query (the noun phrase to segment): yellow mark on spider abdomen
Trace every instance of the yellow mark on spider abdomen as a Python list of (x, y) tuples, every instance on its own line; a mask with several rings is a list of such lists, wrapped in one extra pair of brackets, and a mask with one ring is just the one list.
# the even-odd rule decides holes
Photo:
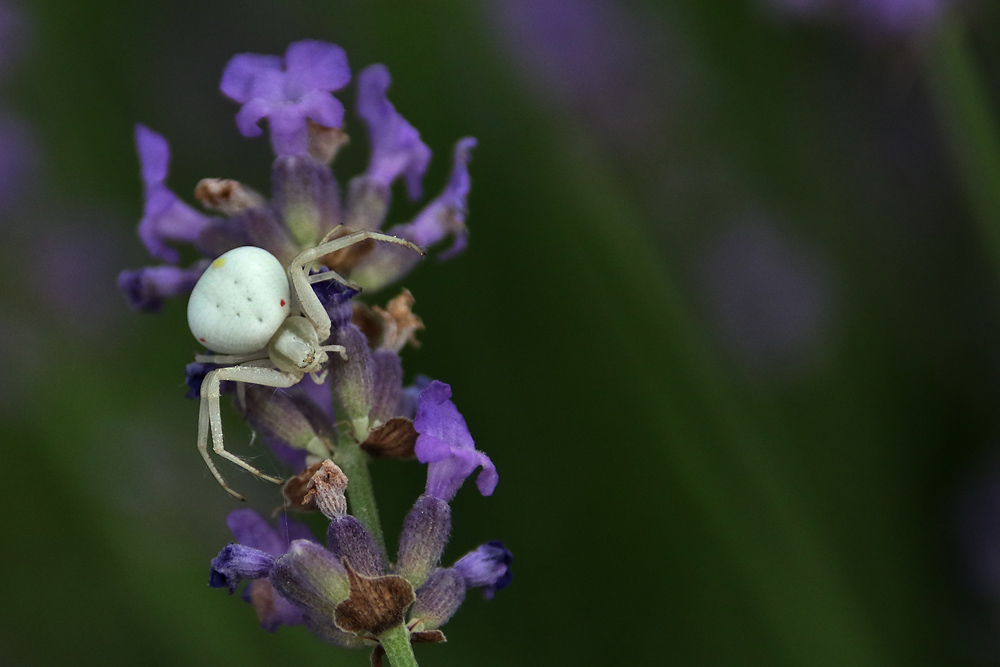
[(226, 261), (225, 257), (220, 257), (216, 259), (210, 264), (211, 268), (217, 268), (215, 269), (221, 268), (225, 265)]

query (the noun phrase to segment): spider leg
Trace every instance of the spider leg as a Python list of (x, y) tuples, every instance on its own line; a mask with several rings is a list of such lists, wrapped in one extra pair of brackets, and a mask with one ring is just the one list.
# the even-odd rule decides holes
[(253, 353), (238, 355), (195, 355), (195, 361), (198, 363), (211, 363), (221, 365), (232, 365), (241, 364), (250, 361), (263, 360), (268, 358), (266, 349)]
[[(325, 242), (305, 250), (296, 257), (288, 267), (288, 276), (302, 314), (315, 326), (321, 342), (325, 342), (330, 334), (331, 322), (328, 314), (311, 287), (306, 267), (316, 260), (328, 254), (368, 239), (393, 243), (407, 247), (422, 255), (423, 251), (416, 245), (403, 239), (378, 232), (362, 230), (334, 240)], [(324, 280), (329, 279), (337, 280), (346, 286), (354, 288), (349, 282), (335, 272), (331, 271), (322, 274)], [(330, 278), (324, 277), (330, 273)]]
[[(214, 462), (211, 458), (208, 452), (208, 440), (210, 428), (210, 421), (208, 405), (208, 399), (204, 398), (200, 401), (199, 414), (198, 445), (198, 449), (208, 467), (221, 486), (232, 496), (241, 501), (245, 501), (245, 497), (230, 488), (218, 470)], [(203, 393), (209, 378), (206, 377), (202, 384)]]
[(252, 473), (259, 478), (279, 484), (283, 483), (281, 479), (265, 474), (241, 458), (225, 450), (224, 445), (220, 403), (220, 383), (225, 380), (281, 388), (291, 387), (301, 381), (301, 375), (282, 371), (278, 369), (247, 365), (221, 368), (208, 373), (203, 381), (201, 395), (202, 401), (199, 422), (199, 449), (219, 482), (230, 494), (241, 499), (243, 498), (228, 486), (208, 457), (207, 444), (209, 431), (213, 444), (213, 452)]

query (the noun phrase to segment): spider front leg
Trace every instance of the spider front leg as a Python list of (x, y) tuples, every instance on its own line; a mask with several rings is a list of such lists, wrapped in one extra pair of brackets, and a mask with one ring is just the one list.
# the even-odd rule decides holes
[[(403, 239), (378, 232), (363, 230), (334, 240), (326, 242), (305, 250), (296, 257), (288, 267), (289, 280), (302, 314), (316, 327), (320, 342), (325, 342), (330, 334), (331, 323), (328, 313), (312, 289), (307, 267), (315, 261), (328, 254), (368, 239), (398, 244), (409, 248), (422, 255), (423, 251), (416, 245)], [(350, 288), (357, 289), (351, 283), (335, 272), (330, 271), (322, 275), (324, 280), (333, 279)]]
[(281, 388), (292, 387), (302, 379), (301, 375), (270, 368), (247, 365), (216, 369), (206, 374), (201, 387), (201, 401), (199, 415), (198, 449), (216, 479), (225, 490), (239, 500), (246, 500), (243, 496), (229, 487), (208, 454), (208, 442), (210, 433), (215, 453), (249, 471), (258, 477), (277, 484), (283, 483), (281, 479), (265, 474), (247, 462), (225, 450), (224, 445), (220, 403), (220, 383), (225, 380)]

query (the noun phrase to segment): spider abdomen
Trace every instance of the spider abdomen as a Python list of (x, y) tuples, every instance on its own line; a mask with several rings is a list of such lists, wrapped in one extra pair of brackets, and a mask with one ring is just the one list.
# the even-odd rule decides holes
[(278, 259), (261, 248), (246, 246), (231, 250), (215, 260), (200, 278), (192, 291), (188, 306), (188, 322), (192, 333), (198, 341), (214, 352), (224, 354), (246, 354), (263, 349), (290, 313), (290, 289), (285, 269)]

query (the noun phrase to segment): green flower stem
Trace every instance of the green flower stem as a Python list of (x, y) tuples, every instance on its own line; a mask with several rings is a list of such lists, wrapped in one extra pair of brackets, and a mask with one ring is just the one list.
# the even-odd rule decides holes
[(1000, 280), (1000, 139), (994, 114), (984, 84), (968, 46), (962, 26), (959, 22), (953, 20), (943, 24), (925, 54), (925, 63), (930, 89), (940, 117), (950, 140), (952, 156), (960, 175), (971, 212), (977, 223), (998, 277)]
[(417, 667), (418, 665), (413, 652), (408, 629), (401, 624), (379, 635), (379, 640), (386, 653), (392, 667)]
[(350, 437), (340, 438), (333, 458), (334, 462), (341, 468), (348, 479), (347, 496), (351, 512), (369, 531), (379, 546), (384, 558), (386, 557), (385, 541), (380, 523), (371, 479), (368, 468), (368, 457)]

